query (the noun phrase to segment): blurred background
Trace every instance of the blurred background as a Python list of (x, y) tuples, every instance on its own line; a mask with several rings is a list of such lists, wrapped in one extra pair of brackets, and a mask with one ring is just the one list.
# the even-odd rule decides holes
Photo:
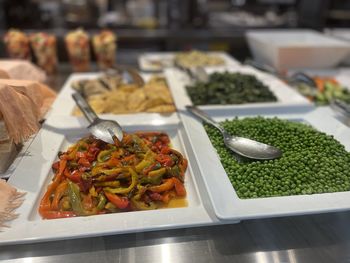
[[(28, 32), (42, 31), (53, 33), (58, 37), (58, 46), (63, 45), (63, 37), (69, 30), (81, 27), (92, 33), (103, 28), (110, 28), (117, 34), (119, 61), (134, 62), (140, 53), (149, 51), (188, 50), (193, 49), (226, 51), (237, 58), (242, 59), (249, 56), (249, 50), (243, 34), (247, 29), (258, 28), (309, 28), (320, 30), (330, 27), (350, 27), (350, 1), (342, 0), (202, 0), (0, 0), (0, 28), (2, 35), (10, 28), (16, 28)], [(58, 48), (59, 61), (65, 61), (67, 57), (63, 49)], [(1, 42), (0, 51), (1, 58), (5, 56), (5, 50)]]

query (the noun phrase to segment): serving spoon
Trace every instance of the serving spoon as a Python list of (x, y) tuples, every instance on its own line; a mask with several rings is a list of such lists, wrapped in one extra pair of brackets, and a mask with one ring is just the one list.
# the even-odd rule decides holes
[(235, 136), (230, 135), (220, 124), (216, 122), (200, 109), (194, 106), (186, 106), (186, 109), (194, 115), (198, 117), (204, 121), (212, 125), (216, 128), (221, 132), (223, 136), (224, 142), (227, 148), (240, 155), (249, 158), (259, 160), (267, 160), (274, 159), (278, 158), (282, 156), (282, 151), (276, 147), (272, 146), (253, 140), (246, 138)]
[(100, 119), (82, 95), (78, 93), (73, 93), (72, 96), (74, 100), (79, 108), (83, 113), (86, 119), (89, 121), (90, 125), (87, 127), (92, 134), (97, 138), (107, 143), (114, 144), (114, 140), (116, 137), (120, 142), (123, 138), (123, 132), (121, 127), (118, 122), (112, 120), (108, 120)]

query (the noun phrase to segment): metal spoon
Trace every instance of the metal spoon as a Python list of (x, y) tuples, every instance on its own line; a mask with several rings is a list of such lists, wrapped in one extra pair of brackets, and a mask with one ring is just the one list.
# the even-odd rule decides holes
[(236, 153), (240, 155), (248, 158), (260, 160), (264, 160), (275, 159), (281, 157), (282, 151), (275, 147), (246, 138), (235, 136), (229, 135), (227, 131), (205, 113), (196, 107), (194, 106), (186, 106), (187, 110), (204, 121), (212, 125), (218, 129), (222, 133), (225, 145), (230, 149)]
[(72, 96), (77, 105), (83, 113), (86, 118), (90, 123), (88, 127), (89, 131), (97, 138), (107, 143), (114, 144), (114, 138), (117, 138), (120, 142), (123, 138), (123, 132), (121, 126), (116, 121), (112, 120), (106, 120), (100, 119), (87, 102), (80, 93), (73, 93)]

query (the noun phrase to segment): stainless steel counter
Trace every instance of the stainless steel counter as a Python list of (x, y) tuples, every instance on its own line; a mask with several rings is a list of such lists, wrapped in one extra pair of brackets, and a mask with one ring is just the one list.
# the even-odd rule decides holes
[(320, 263), (341, 262), (350, 262), (350, 212), (335, 213), (294, 217), (254, 220), (245, 221), (238, 224), (153, 232), (100, 237), (25, 245), (7, 246), (0, 247), (0, 262), (62, 262), (66, 263), (75, 262), (93, 263), (100, 262), (141, 262), (145, 263), (164, 262), (237, 262), (241, 263), (248, 262), (270, 263), (285, 262), (316, 262)]
[[(293, 263), (302, 262), (316, 262), (320, 263), (341, 262), (350, 262), (350, 212), (341, 212), (337, 213), (320, 214), (305, 216), (265, 219), (247, 220), (237, 224), (151, 232), (69, 240), (23, 245), (0, 246), (0, 262), (57, 262), (61, 263), (80, 262), (88, 263), (113, 262), (140, 262), (145, 263), (164, 262), (168, 263), (173, 262), (179, 263), (184, 262), (253, 262), (268, 263), (289, 262)], [(62, 74), (52, 80), (58, 91), (68, 72), (66, 67)]]

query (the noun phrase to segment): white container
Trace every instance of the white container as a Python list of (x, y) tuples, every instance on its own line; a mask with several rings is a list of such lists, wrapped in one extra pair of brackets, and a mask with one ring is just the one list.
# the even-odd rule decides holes
[(252, 31), (248, 31), (246, 35), (250, 49), (256, 61), (267, 64), (274, 67), (279, 71), (283, 70), (303, 68), (328, 68), (336, 66), (350, 54), (350, 43), (328, 36), (319, 33), (311, 30), (254, 30)]
[[(335, 28), (331, 29), (325, 29), (324, 33), (332, 37), (334, 37), (338, 39), (343, 40), (349, 43), (350, 45), (350, 28)], [(346, 65), (350, 65), (350, 54), (349, 54), (342, 64)]]

